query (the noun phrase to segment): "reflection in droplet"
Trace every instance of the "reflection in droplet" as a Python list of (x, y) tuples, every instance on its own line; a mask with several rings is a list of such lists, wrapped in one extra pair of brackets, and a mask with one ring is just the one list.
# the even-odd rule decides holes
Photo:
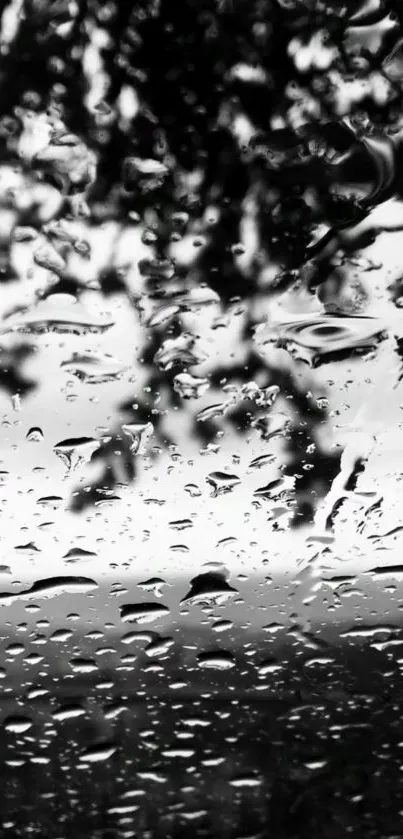
[(173, 384), (176, 392), (184, 399), (196, 399), (202, 396), (208, 389), (210, 385), (208, 378), (197, 377), (187, 373), (180, 373), (175, 376)]
[(89, 437), (80, 437), (62, 440), (54, 446), (54, 451), (65, 464), (68, 470), (72, 471), (80, 465), (87, 463), (91, 458), (93, 454), (100, 446), (100, 441)]
[(4, 721), (4, 726), (5, 730), (15, 734), (19, 734), (23, 733), (27, 731), (33, 726), (33, 722), (31, 718), (22, 716), (9, 716)]
[(90, 354), (73, 353), (70, 359), (62, 362), (61, 367), (78, 378), (82, 381), (89, 384), (101, 384), (117, 380), (125, 370), (126, 368), (123, 364), (113, 359), (111, 356), (94, 353)]
[(35, 426), (30, 428), (28, 432), (27, 431), (26, 439), (31, 442), (41, 442), (43, 439), (43, 432), (41, 428)]
[(85, 715), (85, 709), (81, 705), (77, 704), (69, 704), (61, 707), (57, 710), (53, 712), (52, 717), (54, 720), (62, 722), (68, 720), (77, 718)]
[(104, 332), (113, 326), (113, 322), (91, 314), (87, 311), (82, 303), (77, 301), (71, 294), (54, 294), (41, 301), (37, 305), (18, 314), (12, 315), (4, 319), (0, 334), (5, 334), (9, 332), (20, 332), (34, 334), (50, 331), (61, 333), (85, 334), (92, 332)]
[(215, 496), (226, 492), (230, 492), (236, 485), (240, 483), (240, 479), (237, 475), (219, 471), (210, 473), (206, 478), (206, 481), (213, 487)]
[(223, 574), (218, 572), (207, 572), (194, 577), (191, 581), (191, 588), (181, 602), (184, 603), (215, 604), (213, 603), (222, 604), (237, 594), (237, 589), (230, 585)]
[(278, 346), (283, 346), (291, 352), (314, 366), (341, 355), (350, 355), (357, 351), (363, 351), (376, 347), (385, 332), (385, 326), (380, 320), (370, 317), (352, 317), (345, 316), (335, 317), (328, 315), (316, 317), (302, 315), (297, 319), (277, 324), (273, 329), (271, 340), (275, 339)]
[(97, 556), (96, 552), (86, 550), (79, 547), (74, 547), (69, 549), (63, 557), (66, 563), (79, 563), (83, 561), (95, 559)]
[(116, 744), (103, 744), (99, 744), (88, 748), (79, 756), (79, 760), (86, 763), (93, 763), (102, 762), (109, 759), (117, 750)]
[(14, 592), (4, 592), (0, 593), (0, 603), (11, 603), (17, 600), (24, 599), (52, 597), (67, 593), (86, 593), (97, 587), (97, 583), (93, 579), (84, 577), (75, 577), (51, 577), (37, 581), (29, 588), (16, 593)]
[(235, 657), (231, 652), (224, 650), (217, 650), (213, 651), (200, 653), (197, 657), (198, 663), (200, 667), (208, 669), (225, 670), (232, 669), (236, 664)]
[(154, 593), (158, 597), (162, 597), (162, 588), (167, 585), (164, 579), (158, 577), (154, 577), (147, 580), (138, 583), (139, 588), (141, 588), (145, 591), (150, 591)]
[(153, 622), (162, 618), (167, 617), (170, 613), (170, 609), (162, 604), (158, 604), (154, 602), (145, 603), (131, 604), (126, 604), (120, 607), (121, 618), (123, 622), (131, 622), (140, 624)]
[(152, 423), (148, 422), (149, 423), (138, 423), (122, 424), (122, 430), (126, 435), (130, 437), (132, 442), (130, 447), (133, 454), (144, 454), (147, 450), (148, 444), (153, 434), (154, 430)]

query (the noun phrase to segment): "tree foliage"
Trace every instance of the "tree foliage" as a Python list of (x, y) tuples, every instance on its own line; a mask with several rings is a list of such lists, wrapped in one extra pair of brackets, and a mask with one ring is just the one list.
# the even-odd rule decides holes
[[(300, 287), (326, 304), (330, 277), (335, 289), (332, 305), (337, 315), (356, 314), (341, 307), (346, 281), (344, 267), (352, 253), (365, 247), (378, 232), (367, 222), (373, 208), (392, 195), (400, 195), (401, 123), (401, 8), (390, 0), (344, 0), (187, 0), (182, 4), (163, 0), (140, 0), (134, 4), (88, 0), (21, 0), (14, 19), (10, 4), (1, 2), (2, 28), (0, 87), (0, 132), (3, 163), (25, 173), (31, 192), (41, 183), (50, 183), (61, 192), (54, 221), (84, 215), (90, 227), (109, 217), (123, 225), (139, 223), (155, 254), (138, 266), (145, 285), (141, 293), (172, 312), (145, 325), (143, 363), (148, 372), (149, 392), (136, 407), (124, 406), (129, 420), (162, 425), (153, 412), (153, 397), (163, 392), (168, 405), (177, 408), (186, 398), (175, 383), (178, 374), (198, 375), (192, 337), (185, 325), (189, 294), (195, 289), (206, 289), (218, 296), (223, 313), (230, 317), (239, 304), (243, 312), (242, 344), (235, 359), (225, 357), (209, 374), (212, 387), (237, 386), (243, 391), (224, 416), (241, 433), (254, 426), (266, 441), (271, 434), (269, 403), (252, 395), (247, 383), (255, 382), (260, 390), (276, 387), (294, 406), (287, 431), (288, 471), (295, 476), (297, 495), (296, 522), (312, 517), (314, 493), (323, 491), (337, 472), (340, 454), (323, 450), (318, 433), (328, 413), (299, 381), (297, 363), (285, 367), (256, 350), (255, 332), (270, 310), (270, 301), (288, 288)], [(20, 363), (28, 349), (20, 344), (4, 362), (0, 386), (22, 393), (31, 385), (20, 380)], [(124, 272), (112, 264), (99, 278), (103, 294), (126, 294), (129, 302), (138, 308), (139, 298), (128, 293)], [(34, 200), (23, 210), (4, 194), (1, 204), (15, 207), (14, 227), (44, 225)], [(209, 444), (222, 426), (222, 418), (200, 421), (194, 418), (195, 437)], [(60, 270), (48, 293), (67, 291), (79, 297), (82, 289), (74, 277)], [(49, 126), (48, 145), (30, 153), (30, 127), (41, 120)], [(116, 477), (111, 453), (105, 444), (97, 455), (106, 461), (101, 486), (113, 487)], [(184, 264), (172, 257), (174, 246), (186, 239), (193, 240), (193, 257)], [(2, 281), (15, 279), (7, 257), (8, 239), (3, 237)], [(128, 481), (136, 474), (131, 454), (118, 435), (127, 463)], [(159, 363), (169, 340), (177, 343), (170, 363)], [(79, 510), (95, 496), (78, 492), (74, 504)]]

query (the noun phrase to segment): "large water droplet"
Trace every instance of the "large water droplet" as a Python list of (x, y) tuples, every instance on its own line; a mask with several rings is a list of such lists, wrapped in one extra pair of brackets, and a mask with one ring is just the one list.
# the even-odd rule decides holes
[(225, 574), (218, 572), (207, 572), (196, 576), (191, 581), (191, 588), (181, 602), (186, 603), (196, 603), (209, 605), (214, 604), (220, 604), (224, 603), (229, 599), (238, 594), (237, 589), (231, 586), (226, 579)]
[(82, 354), (78, 353), (73, 353), (70, 359), (62, 362), (61, 367), (81, 380), (89, 384), (101, 384), (117, 380), (126, 369), (125, 365), (109, 356), (94, 352)]
[(74, 471), (77, 467), (89, 462), (93, 454), (100, 446), (100, 441), (90, 437), (78, 437), (63, 440), (54, 445), (54, 451), (64, 463), (69, 471)]
[(29, 588), (16, 593), (14, 592), (4, 592), (0, 593), (0, 605), (3, 603), (11, 603), (19, 599), (47, 598), (52, 597), (67, 593), (86, 593), (97, 587), (97, 583), (93, 579), (84, 577), (66, 577), (51, 577), (37, 581)]
[(131, 604), (126, 604), (120, 607), (121, 618), (123, 622), (131, 622), (140, 624), (153, 622), (166, 617), (170, 614), (170, 609), (162, 604), (158, 604), (154, 602), (143, 602), (145, 603)]
[(50, 331), (61, 333), (83, 334), (92, 332), (101, 333), (112, 327), (114, 322), (89, 313), (83, 304), (70, 294), (54, 294), (41, 301), (23, 312), (9, 316), (3, 320), (3, 325), (0, 334), (5, 334), (9, 332), (19, 332), (35, 334)]
[(220, 471), (216, 471), (211, 473), (206, 477), (206, 481), (214, 488), (214, 496), (227, 492), (230, 492), (236, 485), (240, 483), (240, 479), (237, 475)]
[(103, 762), (109, 759), (117, 750), (116, 744), (104, 743), (89, 747), (80, 755), (79, 760), (86, 763), (94, 763)]
[(206, 669), (227, 670), (232, 669), (237, 664), (234, 656), (231, 652), (224, 650), (215, 650), (201, 653), (197, 656), (199, 666)]
[(344, 316), (334, 317), (329, 315), (315, 316), (301, 316), (274, 326), (271, 339), (277, 340), (277, 345), (286, 347), (291, 353), (315, 366), (333, 358), (352, 354), (357, 351), (363, 351), (376, 347), (385, 332), (385, 325), (378, 319), (371, 317), (352, 317)]
[(4, 721), (4, 726), (5, 730), (15, 734), (19, 734), (23, 733), (27, 731), (33, 726), (33, 722), (31, 718), (22, 716), (16, 716), (8, 716)]

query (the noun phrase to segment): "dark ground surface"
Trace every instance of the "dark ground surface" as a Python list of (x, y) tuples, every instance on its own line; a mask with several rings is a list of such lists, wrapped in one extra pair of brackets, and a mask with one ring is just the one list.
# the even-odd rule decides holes
[[(3, 694), (0, 740), (0, 792), (1, 836), (64, 839), (72, 837), (157, 837), (263, 837), (324, 839), (348, 836), (389, 839), (402, 836), (403, 788), (401, 752), (403, 747), (402, 685), (396, 645), (392, 654), (356, 644), (332, 649), (332, 655), (288, 656), (281, 670), (265, 677), (261, 692), (238, 687), (232, 671), (209, 675), (210, 691), (205, 690), (192, 672), (177, 670), (175, 690), (159, 689), (156, 676), (153, 688), (142, 689), (141, 679), (133, 672), (120, 695), (113, 681), (83, 678), (47, 680), (48, 694), (28, 689), (19, 697)], [(18, 717), (21, 725), (32, 723), (25, 731), (10, 730)], [(82, 715), (60, 720), (59, 710)]]

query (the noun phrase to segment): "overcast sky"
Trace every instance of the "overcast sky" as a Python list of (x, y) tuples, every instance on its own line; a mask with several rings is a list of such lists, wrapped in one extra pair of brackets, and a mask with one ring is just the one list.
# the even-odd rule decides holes
[[(97, 436), (116, 426), (116, 405), (132, 396), (142, 371), (133, 363), (141, 345), (141, 333), (133, 311), (118, 298), (100, 299), (93, 291), (84, 297), (84, 304), (95, 317), (115, 322), (113, 327), (101, 335), (74, 336), (51, 333), (35, 338), (38, 353), (25, 369), (40, 379), (40, 388), (17, 408), (5, 394), (0, 395), (0, 409), (2, 414), (0, 468), (9, 472), (0, 487), (1, 509), (1, 561), (13, 574), (0, 575), (1, 589), (8, 590), (13, 580), (24, 582), (54, 574), (84, 573), (98, 580), (141, 579), (158, 574), (181, 587), (209, 561), (224, 562), (232, 575), (243, 574), (252, 581), (269, 574), (292, 577), (318, 550), (318, 545), (309, 541), (309, 534), (322, 532), (328, 498), (318, 512), (314, 529), (289, 532), (287, 515), (280, 518), (277, 532), (268, 519), (269, 505), (253, 505), (253, 491), (278, 474), (276, 462), (260, 471), (249, 467), (251, 460), (266, 452), (281, 454), (281, 441), (262, 442), (256, 433), (245, 439), (229, 432), (220, 443), (219, 452), (202, 455), (196, 442), (182, 437), (176, 460), (166, 451), (152, 464), (142, 468), (136, 485), (118, 492), (122, 500), (74, 517), (63, 508), (55, 510), (38, 506), (40, 496), (59, 495), (66, 497), (83, 474), (80, 468), (71, 478), (52, 447), (66, 437)], [(385, 287), (399, 274), (401, 234), (384, 233), (364, 256), (361, 266), (368, 267), (370, 259), (377, 268), (360, 274), (370, 297), (366, 313), (386, 320), (391, 334), (368, 359), (332, 362), (312, 371), (301, 363), (301, 374), (310, 388), (328, 397), (331, 416), (329, 439), (369, 458), (359, 485), (360, 490), (378, 492), (385, 497), (379, 514), (361, 535), (356, 532), (357, 515), (362, 499), (350, 499), (335, 526), (335, 540), (328, 564), (343, 573), (383, 562), (390, 564), (401, 559), (400, 534), (388, 541), (387, 550), (376, 554), (368, 535), (376, 529), (383, 533), (401, 523), (402, 385), (397, 385), (398, 357), (393, 351), (394, 335), (400, 335), (401, 311), (386, 300)], [(92, 385), (80, 381), (59, 365), (74, 353), (90, 350), (109, 353), (130, 370), (114, 383)], [(34, 265), (34, 280), (30, 275), (32, 246), (23, 245), (16, 255), (26, 280), (6, 287), (0, 304), (3, 316), (16, 304), (29, 304), (38, 285), (48, 283), (48, 272)], [(226, 328), (211, 332), (209, 326), (220, 310), (214, 304), (200, 311), (197, 331), (211, 356), (224, 359), (233, 345), (236, 318)], [(92, 261), (86, 263), (77, 256), (74, 270), (89, 281), (107, 256), (115, 235), (112, 227), (97, 231)], [(231, 493), (214, 497), (205, 477), (217, 469), (237, 474), (241, 480)], [(78, 546), (97, 552), (97, 559), (82, 566), (65, 566), (62, 557), (71, 547)], [(130, 230), (115, 259), (124, 262), (128, 252), (142, 256), (148, 251), (139, 241), (139, 231)], [(299, 312), (305, 303), (292, 292), (280, 300), (283, 314)], [(43, 430), (42, 442), (27, 441), (27, 431), (35, 425)], [(16, 551), (15, 547), (32, 541), (41, 552), (33, 554)], [(189, 519), (192, 526), (178, 532), (171, 523), (179, 519)], [(387, 206), (384, 218), (397, 220), (399, 205)], [(192, 496), (184, 487), (191, 482), (200, 488), (200, 495)], [(139, 279), (134, 266), (130, 280), (133, 289)], [(247, 587), (250, 607), (257, 588)], [(284, 414), (282, 401), (273, 411)], [(207, 394), (202, 404), (216, 401)], [(171, 550), (181, 544), (187, 551)]]

